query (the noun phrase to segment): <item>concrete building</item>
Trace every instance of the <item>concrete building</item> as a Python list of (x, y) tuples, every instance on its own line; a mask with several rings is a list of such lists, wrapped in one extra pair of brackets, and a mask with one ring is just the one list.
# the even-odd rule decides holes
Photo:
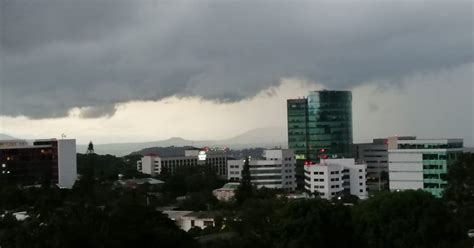
[(72, 188), (77, 178), (77, 167), (76, 144), (74, 139), (45, 139), (43, 140), (34, 140), (30, 141), (24, 140), (20, 140), (0, 141), (0, 168), (1, 172), (0, 176), (0, 180), (10, 184), (15, 184), (24, 186), (33, 185), (39, 185), (45, 183), (55, 184), (62, 188)]
[(218, 213), (210, 211), (201, 211), (197, 212), (187, 211), (182, 211), (168, 210), (163, 212), (163, 214), (166, 214), (170, 219), (174, 220), (177, 226), (184, 231), (188, 231), (192, 228), (197, 227), (203, 229), (210, 226), (215, 226), (215, 219)]
[(308, 162), (305, 166), (305, 189), (313, 193), (317, 192), (321, 198), (328, 199), (347, 193), (358, 197), (361, 199), (367, 198), (366, 181), (366, 164), (356, 163), (354, 159), (321, 159), (319, 163), (314, 163)]
[[(290, 190), (294, 190), (296, 188), (295, 169), (295, 160), (293, 151), (289, 149), (273, 149), (264, 151), (264, 160), (259, 160), (251, 159), (249, 163), (251, 178), (251, 182), (258, 187), (274, 188)], [(244, 160), (229, 160), (227, 164), (228, 168), (228, 180), (235, 181), (240, 181), (244, 164)]]
[(379, 139), (373, 139), (373, 143), (364, 143), (354, 144), (354, 155), (356, 162), (365, 163), (367, 164), (367, 185), (369, 192), (378, 191), (382, 190), (387, 186), (388, 182), (388, 140), (385, 138), (381, 138)]
[(210, 165), (220, 177), (225, 178), (227, 177), (227, 161), (231, 159), (229, 155), (222, 152), (205, 150), (206, 149), (194, 149), (192, 150), (186, 150), (184, 156), (162, 157), (155, 154), (151, 154), (144, 156), (141, 160), (137, 161), (137, 170), (145, 174), (148, 174), (154, 176), (163, 172), (166, 171), (173, 174), (177, 168), (184, 166)]
[(441, 197), (444, 189), (447, 185), (446, 176), (448, 170), (451, 165), (463, 151), (463, 139), (418, 139), (415, 137), (407, 138), (391, 137), (388, 139), (389, 183), (390, 190), (422, 189), (432, 194), (437, 197)]

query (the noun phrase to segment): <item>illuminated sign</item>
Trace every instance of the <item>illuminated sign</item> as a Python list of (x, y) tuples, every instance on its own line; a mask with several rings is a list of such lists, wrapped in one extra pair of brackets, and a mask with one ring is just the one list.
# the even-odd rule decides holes
[(295, 158), (298, 160), (305, 160), (306, 158), (307, 157), (303, 154), (295, 154)]
[(207, 154), (206, 156), (206, 151), (199, 151), (198, 156), (198, 160), (202, 161), (206, 160)]

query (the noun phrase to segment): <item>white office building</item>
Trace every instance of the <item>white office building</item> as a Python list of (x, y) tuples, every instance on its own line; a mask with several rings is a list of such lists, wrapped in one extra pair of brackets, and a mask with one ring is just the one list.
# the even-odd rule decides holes
[(164, 171), (173, 174), (177, 168), (184, 166), (209, 165), (214, 168), (217, 174), (223, 178), (227, 178), (227, 162), (230, 158), (229, 155), (222, 152), (214, 151), (209, 151), (197, 149), (186, 150), (184, 156), (180, 156), (162, 157), (155, 154), (151, 154), (144, 156), (141, 160), (137, 161), (137, 170), (145, 174), (148, 174), (154, 176), (163, 172)]
[[(249, 163), (251, 178), (251, 182), (258, 187), (274, 188), (290, 190), (294, 190), (296, 188), (295, 169), (295, 160), (293, 152), (291, 149), (272, 149), (264, 151), (264, 159), (259, 160), (255, 159), (250, 159)], [(230, 160), (227, 162), (228, 172), (228, 180), (233, 181), (240, 181), (244, 164), (244, 160)]]
[(318, 193), (321, 198), (328, 199), (341, 195), (346, 192), (363, 199), (367, 198), (366, 179), (366, 164), (360, 163), (356, 163), (354, 159), (340, 159), (336, 158), (334, 159), (321, 159), (320, 163), (313, 164), (309, 163), (305, 164), (304, 170), (305, 180), (305, 189), (312, 193)]
[(389, 183), (390, 190), (394, 190), (421, 189), (431, 193), (437, 197), (441, 197), (443, 191), (447, 184), (446, 175), (449, 167), (463, 151), (463, 139), (418, 139), (415, 137), (407, 138), (391, 137), (388, 139)]

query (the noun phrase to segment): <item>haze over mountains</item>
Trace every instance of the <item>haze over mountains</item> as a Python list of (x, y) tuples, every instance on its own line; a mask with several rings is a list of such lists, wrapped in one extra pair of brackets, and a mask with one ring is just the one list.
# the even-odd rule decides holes
[[(279, 147), (286, 148), (287, 144), (287, 138), (286, 129), (283, 127), (263, 127), (248, 131), (237, 136), (231, 138), (219, 140), (189, 140), (178, 137), (174, 137), (164, 140), (146, 142), (126, 143), (94, 144), (94, 149), (97, 154), (109, 154), (119, 156), (124, 156), (134, 152), (139, 151), (145, 148), (156, 147), (168, 147), (173, 146), (180, 147), (187, 146), (202, 147), (206, 146), (213, 147), (227, 147), (233, 149), (239, 149), (257, 147), (265, 147), (269, 148), (274, 147)], [(77, 144), (77, 153), (85, 153), (87, 149), (87, 144)], [(0, 133), (0, 140), (5, 140), (20, 139), (22, 138), (16, 138), (9, 135)], [(93, 137), (91, 137), (92, 142), (94, 143)]]
[[(255, 147), (266, 147), (270, 148), (275, 146), (279, 147), (286, 148), (287, 144), (287, 138), (286, 129), (283, 127), (266, 127), (251, 130), (237, 136), (228, 139), (216, 140), (189, 140), (178, 137), (174, 137), (169, 139), (158, 141), (131, 143), (129, 143), (94, 144), (94, 149), (97, 154), (110, 154), (118, 156), (123, 156), (142, 149), (152, 147), (187, 146), (202, 147), (206, 146), (215, 147), (227, 147), (233, 149), (239, 149)], [(77, 145), (77, 153), (85, 153), (87, 146), (87, 144)]]
[(6, 134), (0, 133), (0, 140), (11, 140), (18, 139), (14, 137)]

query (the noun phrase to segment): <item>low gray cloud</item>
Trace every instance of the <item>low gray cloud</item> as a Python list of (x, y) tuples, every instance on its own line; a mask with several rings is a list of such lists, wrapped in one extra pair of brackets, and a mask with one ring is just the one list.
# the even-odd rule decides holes
[(472, 1), (280, 1), (154, 1), (150, 0), (124, 1), (99, 0), (65, 1), (54, 0), (12, 1), (5, 0), (0, 4), (1, 86), (0, 115), (13, 116), (25, 115), (31, 118), (64, 117), (72, 107), (91, 107), (83, 118), (115, 114), (114, 104), (135, 100), (157, 100), (170, 96), (197, 96), (218, 101), (236, 101), (254, 96), (262, 90), (279, 84), (281, 78), (298, 77), (321, 83), (332, 89), (351, 88), (369, 81), (398, 82), (401, 78), (417, 73), (455, 67), (473, 62)]

